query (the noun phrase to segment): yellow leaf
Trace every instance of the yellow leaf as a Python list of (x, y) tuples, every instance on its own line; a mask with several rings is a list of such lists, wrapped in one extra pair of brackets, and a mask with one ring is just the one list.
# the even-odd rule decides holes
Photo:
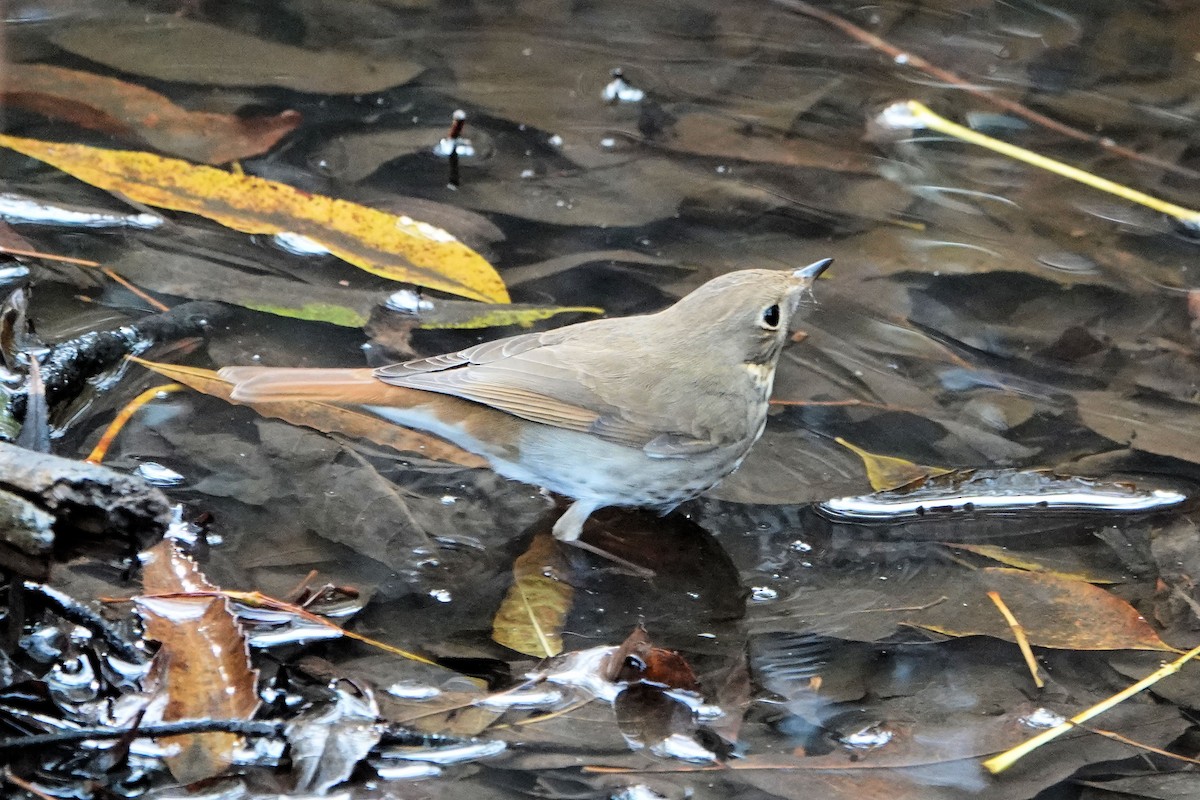
[(514, 581), (493, 619), (493, 641), (523, 654), (544, 658), (558, 655), (563, 649), (561, 633), (573, 601), (574, 587), (559, 578), (567, 573), (568, 568), (559, 550), (559, 543), (549, 534), (538, 534), (532, 541), (528, 550), (515, 561), (513, 567)]
[(1112, 584), (1122, 582), (1119, 577), (1105, 577), (1078, 564), (1067, 564), (1057, 563), (1051, 558), (1044, 555), (1034, 555), (1017, 552), (1003, 546), (966, 543), (948, 542), (944, 545), (957, 550), (967, 551), (1017, 569), (1033, 572), (1045, 573), (1071, 580), (1077, 580), (1095, 584)]
[(475, 251), (434, 226), (339, 199), (310, 194), (281, 183), (136, 151), (108, 150), (82, 145), (50, 142), (0, 135), (0, 145), (50, 164), (87, 183), (152, 206), (200, 215), (242, 232), (254, 234), (296, 233), (317, 241), (336, 256), (373, 274), (487, 302), (509, 302), (508, 293), (495, 269)]
[(873, 454), (850, 443), (838, 436), (835, 441), (854, 452), (863, 460), (871, 486), (876, 491), (885, 491), (907, 485), (916, 481), (935, 476), (947, 474), (953, 470), (945, 468), (921, 465), (896, 457)]
[[(329, 433), (338, 433), (361, 438), (404, 452), (415, 452), (429, 458), (475, 468), (487, 466), (486, 460), (435, 437), (403, 427), (355, 409), (318, 401), (294, 400), (295, 401), (246, 404), (260, 414)], [(203, 393), (223, 399), (231, 403), (243, 405), (230, 399), (232, 385), (218, 377), (216, 372), (204, 369), (161, 363), (130, 357), (132, 361)]]
[(596, 307), (575, 307), (520, 305), (514, 304), (501, 307), (476, 305), (470, 310), (460, 308), (469, 304), (459, 301), (452, 312), (445, 303), (436, 304), (434, 314), (422, 315), (419, 327), (423, 329), (471, 329), (517, 325), (529, 328), (533, 323), (564, 313), (604, 314), (604, 309)]

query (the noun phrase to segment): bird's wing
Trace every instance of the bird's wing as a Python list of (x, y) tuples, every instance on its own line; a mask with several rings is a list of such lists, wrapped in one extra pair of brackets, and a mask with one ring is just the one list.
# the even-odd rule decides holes
[[(620, 368), (612, 369), (612, 355), (598, 354), (592, 337), (555, 336), (556, 331), (543, 334), (528, 334), (473, 347), (463, 351), (375, 370), (376, 377), (387, 384), (447, 394), (480, 403), (534, 422), (585, 433), (629, 447), (642, 448), (669, 432), (623, 405), (616, 386), (622, 385)], [(688, 453), (664, 451), (653, 455), (661, 458), (684, 457)]]
[(484, 364), (509, 357), (548, 344), (554, 340), (550, 332), (525, 334), (483, 343), (458, 351), (381, 367), (375, 370), (375, 376), (386, 383), (394, 383), (414, 375), (443, 371), (472, 364)]

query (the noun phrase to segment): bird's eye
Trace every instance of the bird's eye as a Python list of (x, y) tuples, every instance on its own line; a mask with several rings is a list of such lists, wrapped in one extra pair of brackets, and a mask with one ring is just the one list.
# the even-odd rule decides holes
[(762, 315), (762, 326), (770, 331), (778, 328), (780, 321), (780, 308), (778, 304), (774, 304), (764, 309)]

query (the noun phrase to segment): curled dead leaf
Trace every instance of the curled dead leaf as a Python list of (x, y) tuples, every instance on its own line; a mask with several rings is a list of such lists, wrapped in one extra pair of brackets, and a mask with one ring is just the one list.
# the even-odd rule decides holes
[[(147, 637), (162, 644), (156, 658), (167, 701), (162, 718), (166, 722), (195, 719), (249, 720), (258, 709), (257, 672), (251, 665), (248, 644), (226, 599), (211, 595), (187, 597), (186, 592), (214, 592), (217, 588), (208, 582), (193, 560), (181, 552), (171, 540), (165, 540), (142, 555), (144, 595), (134, 600), (145, 624)], [(173, 776), (184, 785), (220, 775), (230, 764), (241, 737), (227, 733), (203, 733), (164, 738), (163, 744), (179, 748), (165, 759)]]

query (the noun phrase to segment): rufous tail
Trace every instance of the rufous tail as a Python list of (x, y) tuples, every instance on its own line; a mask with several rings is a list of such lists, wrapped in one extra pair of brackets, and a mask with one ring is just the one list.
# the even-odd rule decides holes
[(371, 369), (239, 367), (225, 367), (218, 371), (219, 377), (233, 384), (231, 400), (254, 403), (305, 400), (347, 404), (386, 405), (392, 404), (404, 406), (426, 395), (419, 391), (390, 386), (375, 378)]

